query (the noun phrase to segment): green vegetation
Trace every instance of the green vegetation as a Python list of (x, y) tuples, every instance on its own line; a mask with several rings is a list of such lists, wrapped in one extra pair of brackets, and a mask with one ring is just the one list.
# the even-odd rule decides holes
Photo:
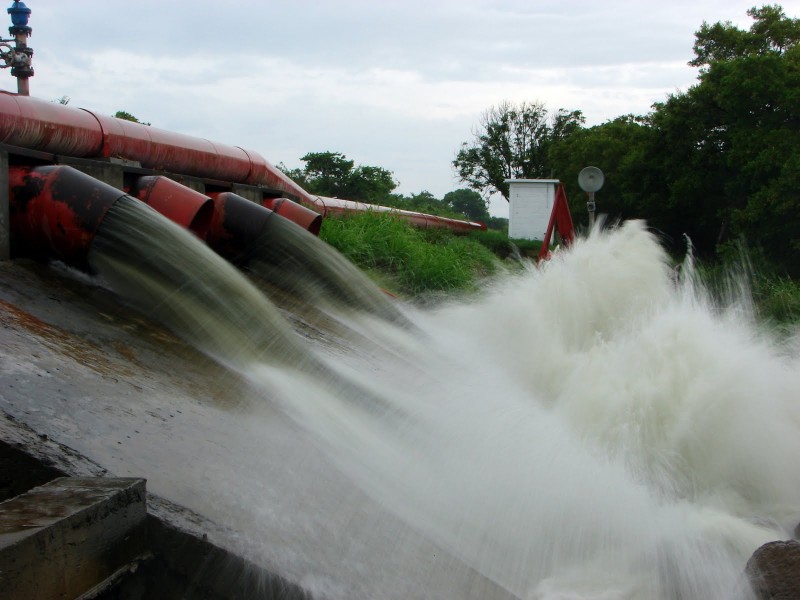
[(118, 110), (113, 116), (116, 118), (133, 122), (148, 126), (152, 123), (141, 121), (136, 117), (132, 114), (128, 112), (123, 110)]
[[(787, 17), (780, 5), (768, 5), (747, 11), (753, 22), (747, 31), (727, 22), (703, 23), (696, 33), (690, 64), (699, 70), (696, 84), (657, 103), (648, 115), (624, 115), (587, 129), (581, 110), (560, 109), (551, 113), (540, 102), (502, 103), (487, 110), (475, 128), (473, 139), (462, 144), (453, 162), (454, 170), (467, 187), (438, 198), (426, 191), (406, 196), (397, 194), (392, 172), (380, 167), (358, 166), (338, 152), (317, 152), (304, 155), (304, 169), (284, 170), (312, 192), (433, 214), (482, 221), (497, 231), (457, 238), (410, 230), (393, 220), (373, 215), (365, 216), (362, 231), (358, 220), (330, 222), (322, 232), (336, 246), (365, 268), (387, 269), (406, 292), (470, 288), (475, 277), (492, 271), (464, 245), (473, 242), (502, 258), (510, 252), (506, 220), (488, 217), (486, 199), (495, 192), (508, 198), (507, 178), (556, 178), (564, 182), (577, 227), (586, 226), (585, 197), (576, 184), (579, 171), (590, 164), (604, 171), (606, 184), (597, 195), (598, 210), (612, 221), (640, 218), (661, 234), (669, 252), (682, 256), (685, 234), (691, 238), (697, 257), (712, 270), (724, 271), (731, 249), (745, 241), (758, 261), (752, 289), (762, 315), (780, 321), (798, 321), (800, 259), (800, 116), (800, 20)], [(536, 245), (520, 244), (522, 255), (536, 255)], [(445, 267), (442, 257), (458, 256), (459, 266)]]
[(489, 215), (486, 200), (476, 191), (464, 188), (448, 192), (441, 200), (426, 190), (409, 196), (393, 193), (398, 184), (393, 178), (393, 173), (381, 167), (358, 165), (341, 153), (328, 151), (306, 153), (301, 159), (306, 165), (302, 168), (289, 169), (281, 163), (277, 166), (288, 176), (311, 193), (323, 196), (333, 197), (458, 219), (468, 219), (482, 222), (495, 229), (507, 229), (507, 219), (494, 218)]
[(698, 274), (705, 287), (725, 304), (729, 300), (737, 300), (740, 284), (743, 280), (751, 293), (757, 317), (762, 321), (793, 333), (800, 322), (800, 282), (778, 272), (764, 258), (759, 252), (733, 246), (726, 249), (726, 255), (719, 263), (702, 263), (698, 265)]
[(389, 213), (368, 212), (339, 217), (328, 217), (323, 223), (320, 237), (340, 251), (354, 263), (368, 272), (378, 271), (383, 275), (379, 283), (393, 292), (404, 295), (417, 296), (432, 292), (473, 290), (479, 279), (494, 272), (497, 267), (497, 256), (473, 238), (456, 236), (448, 230), (438, 229), (422, 230), (413, 227)]
[(467, 189), (460, 189), (446, 193), (442, 200), (443, 205), (458, 214), (465, 216), (471, 220), (486, 223), (490, 218), (486, 203), (480, 194), (473, 190)]
[(301, 158), (305, 165), (302, 169), (289, 169), (283, 164), (277, 165), (281, 170), (311, 193), (323, 196), (341, 198), (375, 204), (380, 204), (391, 199), (391, 194), (398, 184), (393, 177), (393, 173), (381, 167), (369, 166), (357, 166), (341, 152), (309, 152)]
[(761, 277), (756, 280), (754, 287), (754, 297), (760, 316), (779, 324), (793, 324), (800, 323), (800, 283), (787, 277), (771, 276), (773, 277)]
[(591, 128), (584, 127), (580, 111), (558, 110), (551, 119), (540, 104), (503, 104), (488, 111), (479, 125), (474, 142), (463, 144), (454, 164), (463, 181), (476, 191), (507, 193), (503, 177), (547, 177), (551, 175), (565, 182), (577, 225), (587, 223), (583, 194), (577, 186), (577, 175), (584, 166), (595, 165), (605, 172), (606, 184), (597, 196), (598, 209), (612, 219), (642, 218), (680, 247), (684, 232), (690, 236), (700, 258), (717, 259), (720, 247), (744, 239), (781, 273), (800, 278), (800, 195), (800, 102), (800, 20), (787, 17), (780, 6), (770, 5), (747, 11), (754, 23), (745, 31), (728, 22), (702, 25), (696, 34), (691, 65), (698, 68), (698, 82), (684, 92), (679, 92), (654, 105), (652, 113), (644, 116), (625, 115)]
[(485, 231), (473, 231), (466, 234), (467, 237), (482, 245), (500, 259), (505, 259), (511, 257), (529, 258), (533, 259), (537, 258), (542, 244), (540, 241), (521, 239), (510, 239), (505, 230), (489, 229)]
[(548, 178), (552, 176), (549, 154), (552, 147), (578, 130), (585, 121), (581, 111), (568, 111), (561, 108), (551, 115), (541, 102), (516, 104), (507, 101), (486, 110), (475, 132), (473, 142), (464, 142), (452, 163), (460, 179), (473, 189), (484, 194), (499, 192), (508, 200), (510, 186), (504, 181), (513, 178)]

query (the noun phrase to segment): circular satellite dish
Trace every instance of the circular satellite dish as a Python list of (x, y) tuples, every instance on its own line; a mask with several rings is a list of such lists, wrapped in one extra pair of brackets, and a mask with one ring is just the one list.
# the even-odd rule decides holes
[(591, 193), (597, 192), (602, 188), (604, 181), (604, 176), (602, 172), (599, 168), (593, 166), (589, 166), (582, 169), (579, 174), (578, 179), (579, 186), (584, 192)]

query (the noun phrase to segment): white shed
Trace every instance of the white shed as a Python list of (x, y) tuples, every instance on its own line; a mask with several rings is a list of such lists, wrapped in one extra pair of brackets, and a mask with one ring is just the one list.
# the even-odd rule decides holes
[(509, 210), (509, 237), (519, 239), (543, 240), (546, 232), (555, 199), (555, 192), (560, 180), (550, 179), (511, 179), (505, 181), (510, 185)]

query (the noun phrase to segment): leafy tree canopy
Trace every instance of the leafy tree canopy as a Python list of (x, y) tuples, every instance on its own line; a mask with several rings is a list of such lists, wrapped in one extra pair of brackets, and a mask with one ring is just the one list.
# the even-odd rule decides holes
[(137, 117), (128, 112), (120, 110), (116, 112), (113, 116), (116, 118), (142, 124), (143, 125), (150, 126), (152, 123), (140, 121)]
[(584, 196), (576, 187), (577, 172), (587, 164), (602, 168), (607, 181), (597, 196), (598, 209), (613, 218), (645, 218), (677, 250), (683, 249), (683, 233), (690, 237), (698, 253), (709, 256), (743, 238), (775, 266), (788, 273), (800, 274), (800, 264), (794, 257), (800, 250), (800, 144), (800, 20), (786, 17), (780, 6), (769, 5), (747, 11), (754, 21), (749, 29), (741, 29), (728, 22), (702, 25), (696, 34), (693, 65), (700, 68), (697, 84), (656, 104), (648, 117), (621, 117), (592, 128), (582, 128), (553, 144), (549, 157), (555, 176), (566, 183), (576, 221), (585, 220)]
[(392, 171), (376, 166), (357, 166), (341, 152), (309, 152), (301, 158), (305, 165), (303, 169), (288, 169), (283, 165), (278, 165), (286, 174), (310, 192), (319, 195), (373, 203), (378, 203), (389, 200), (392, 192), (399, 184), (394, 180)]
[(689, 64), (706, 70), (714, 63), (734, 60), (748, 56), (781, 53), (796, 45), (800, 39), (800, 21), (795, 18), (788, 18), (780, 5), (766, 5), (760, 8), (752, 8), (747, 11), (748, 16), (753, 18), (754, 22), (749, 31), (741, 30), (729, 22), (720, 22), (710, 25), (704, 22), (700, 29), (696, 33), (694, 48), (695, 57)]
[(462, 188), (445, 194), (443, 200), (444, 204), (456, 212), (462, 214), (472, 220), (484, 222), (488, 221), (490, 217), (486, 203), (481, 195), (474, 190)]
[(728, 242), (743, 238), (760, 249), (773, 263), (790, 272), (800, 274), (794, 254), (800, 250), (800, 203), (796, 186), (800, 161), (800, 102), (800, 20), (787, 17), (780, 6), (770, 5), (747, 11), (754, 21), (749, 30), (742, 30), (728, 23), (704, 24), (697, 33), (693, 65), (701, 67), (699, 83), (683, 94), (676, 95), (656, 107), (653, 117), (657, 146), (652, 149), (667, 191), (664, 206), (672, 209), (673, 226), (682, 222), (701, 251), (707, 252)]
[(505, 101), (488, 109), (473, 132), (473, 141), (463, 142), (452, 164), (459, 178), (472, 189), (487, 196), (498, 191), (508, 200), (509, 186), (504, 180), (514, 178), (541, 178), (550, 176), (551, 166), (548, 156), (551, 147), (555, 142), (568, 136), (581, 128), (585, 120), (581, 112), (560, 109), (551, 115), (541, 102), (523, 102), (519, 104)]
[(604, 187), (596, 194), (597, 210), (616, 219), (641, 218), (653, 218), (660, 199), (651, 188), (656, 174), (648, 156), (649, 147), (652, 141), (652, 131), (647, 119), (628, 114), (596, 126), (579, 130), (552, 147), (550, 159), (556, 177), (564, 182), (574, 221), (578, 223), (587, 223), (586, 196), (578, 186), (578, 175), (585, 166), (596, 166), (603, 171), (605, 178)]

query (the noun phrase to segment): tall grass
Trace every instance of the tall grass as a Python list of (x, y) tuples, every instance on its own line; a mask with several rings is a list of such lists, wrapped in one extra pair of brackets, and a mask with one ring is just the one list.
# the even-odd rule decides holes
[(414, 296), (431, 292), (466, 290), (474, 287), (479, 279), (494, 272), (498, 262), (494, 254), (472, 238), (455, 236), (450, 231), (437, 229), (419, 230), (390, 214), (367, 211), (340, 217), (327, 217), (323, 223), (320, 237), (338, 250), (358, 266), (368, 271), (378, 270), (388, 278), (389, 284), (384, 278), (381, 283), (393, 287), (392, 291)]
[(771, 275), (773, 276), (764, 276), (756, 279), (754, 287), (754, 300), (761, 316), (781, 325), (800, 324), (800, 283), (786, 276)]

